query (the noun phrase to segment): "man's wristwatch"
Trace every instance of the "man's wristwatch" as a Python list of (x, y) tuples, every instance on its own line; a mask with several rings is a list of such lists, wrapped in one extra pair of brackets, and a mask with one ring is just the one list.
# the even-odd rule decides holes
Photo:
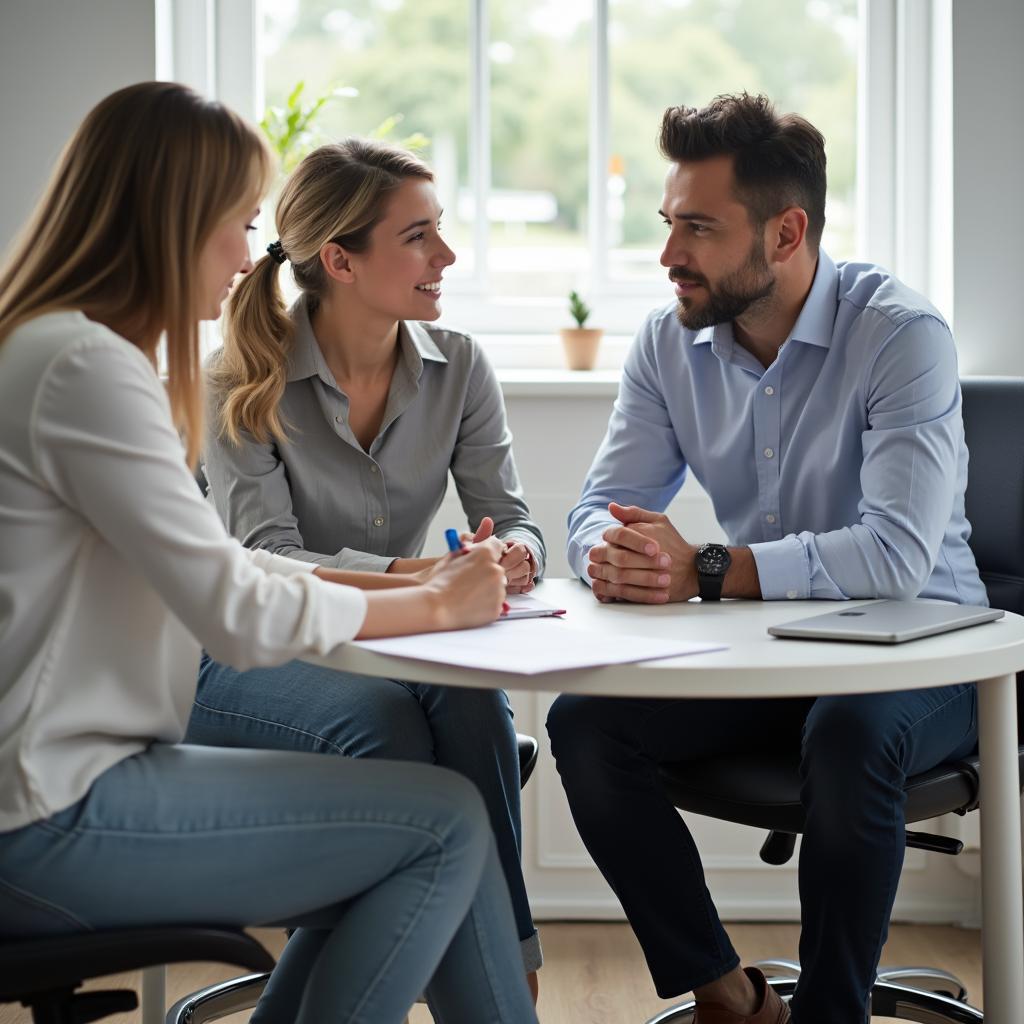
[(696, 550), (695, 565), (698, 581), (698, 593), (703, 601), (720, 601), (724, 578), (731, 564), (731, 556), (725, 546), (713, 543), (705, 543)]

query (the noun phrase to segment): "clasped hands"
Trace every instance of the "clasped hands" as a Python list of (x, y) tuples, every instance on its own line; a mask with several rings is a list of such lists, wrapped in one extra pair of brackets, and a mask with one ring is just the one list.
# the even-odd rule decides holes
[(595, 597), (604, 603), (616, 600), (656, 604), (689, 600), (698, 594), (695, 560), (696, 546), (690, 544), (679, 534), (666, 515), (634, 506), (622, 506), (612, 501), (608, 508), (619, 524), (605, 530), (601, 542), (590, 549), (587, 570)]
[[(534, 590), (534, 579), (537, 569), (536, 563), (528, 546), (520, 542), (503, 542), (504, 549), (498, 564), (506, 575), (508, 594), (523, 594)], [(492, 536), (494, 527), (493, 519), (485, 515), (474, 533), (462, 533), (460, 538), (464, 544), (472, 544), (481, 542)]]

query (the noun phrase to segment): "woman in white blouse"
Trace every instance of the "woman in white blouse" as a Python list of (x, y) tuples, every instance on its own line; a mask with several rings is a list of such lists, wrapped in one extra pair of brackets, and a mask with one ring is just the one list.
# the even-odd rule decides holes
[[(185, 457), (194, 464), (203, 426), (197, 320), (216, 317), (236, 273), (250, 269), (245, 235), (268, 176), (269, 157), (256, 133), (229, 111), (173, 83), (144, 83), (116, 92), (93, 109), (66, 149), (44, 197), (0, 274), (0, 826), (0, 938), (6, 940), (74, 931), (215, 921), (239, 926), (280, 922), (297, 926), (252, 1021), (401, 1020), (422, 988), (444, 1021), (535, 1021), (518, 958), (512, 913), (481, 799), (462, 778), (444, 769), (281, 752), (180, 747), (192, 703), (200, 645), (239, 668), (275, 664), (310, 652), (326, 653), (352, 638), (482, 624), (499, 615), (505, 583), (497, 540), (446, 561), (415, 586), (366, 593), (337, 582), (358, 577), (239, 545), (199, 495)], [(162, 387), (155, 369), (160, 338), (166, 338), (168, 388)]]
[[(472, 529), (505, 542), (501, 562), (512, 592), (528, 591), (544, 560), (544, 544), (519, 487), (501, 390), (486, 356), (470, 336), (437, 325), (445, 273), (455, 258), (439, 230), (441, 212), (430, 169), (412, 153), (375, 140), (347, 139), (310, 152), (284, 184), (275, 214), (279, 238), (234, 291), (227, 309), (224, 349), (211, 358), (212, 383), (204, 461), (212, 498), (230, 532), (245, 545), (336, 569), (370, 571), (383, 584), (428, 569), (435, 560), (420, 558), (426, 533), (443, 499), (451, 473)], [(353, 676), (303, 662), (239, 672), (210, 653), (203, 657), (188, 743), (272, 748), (434, 763), (457, 771), (474, 783), (485, 800), (512, 901), (523, 964), (534, 992), (542, 956), (522, 871), (519, 766), (512, 711), (506, 693)], [(279, 281), (287, 273), (301, 290), (290, 310), (284, 303)]]

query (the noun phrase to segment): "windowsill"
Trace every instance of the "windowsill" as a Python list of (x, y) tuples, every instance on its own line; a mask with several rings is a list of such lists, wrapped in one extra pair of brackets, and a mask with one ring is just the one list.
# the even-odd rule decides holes
[(475, 338), (482, 345), (494, 367), (505, 396), (569, 396), (584, 397), (616, 395), (623, 362), (632, 338), (626, 335), (607, 335), (602, 338), (595, 368), (589, 371), (567, 370), (559, 336), (553, 335), (475, 334)]
[(499, 368), (496, 372), (503, 394), (508, 397), (615, 397), (618, 391), (620, 370), (598, 369), (587, 371), (577, 371), (553, 368)]

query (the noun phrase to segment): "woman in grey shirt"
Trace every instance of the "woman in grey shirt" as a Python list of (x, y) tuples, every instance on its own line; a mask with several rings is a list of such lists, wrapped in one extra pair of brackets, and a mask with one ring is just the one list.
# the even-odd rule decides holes
[[(223, 348), (211, 361), (212, 407), (204, 463), (214, 503), (231, 532), (247, 545), (344, 571), (357, 586), (404, 586), (430, 576), (435, 560), (420, 557), (427, 529), (441, 503), (451, 470), (476, 540), (494, 533), (504, 542), (503, 564), (510, 592), (527, 592), (544, 564), (545, 546), (519, 489), (500, 389), (485, 355), (469, 336), (435, 327), (443, 272), (456, 258), (439, 234), (440, 210), (428, 167), (404, 151), (378, 142), (347, 140), (312, 152), (287, 180), (275, 213), (280, 236), (231, 297)], [(534, 993), (541, 956), (522, 877), (517, 743), (507, 695), (345, 675), (301, 662), (241, 673), (204, 657), (187, 740), (214, 745), (277, 747), (432, 762), (457, 770), (477, 784), (488, 807), (516, 916), (525, 967)], [(289, 311), (279, 290), (278, 269), (287, 260), (302, 294)]]

